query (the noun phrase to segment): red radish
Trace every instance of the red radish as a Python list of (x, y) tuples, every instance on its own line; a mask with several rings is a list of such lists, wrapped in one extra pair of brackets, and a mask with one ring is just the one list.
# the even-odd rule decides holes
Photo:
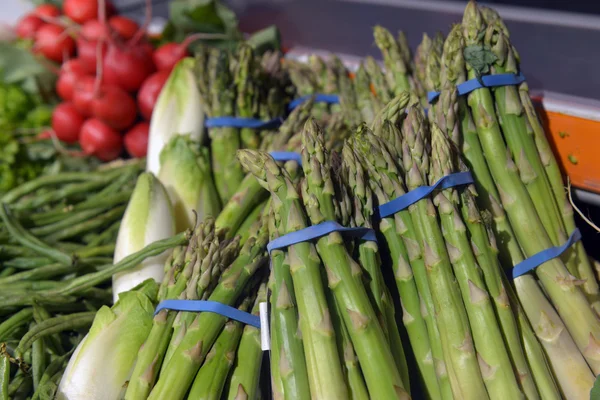
[(59, 77), (56, 86), (56, 91), (63, 100), (69, 101), (73, 99), (74, 88), (78, 80), (87, 75), (87, 70), (81, 60), (77, 59), (73, 59), (68, 61), (61, 66)]
[[(98, 0), (64, 0), (63, 5), (63, 11), (70, 19), (80, 24), (82, 24), (90, 20), (99, 19), (98, 10)], [(106, 1), (105, 9), (107, 10), (107, 14), (110, 14), (114, 9), (113, 5), (108, 1)]]
[(92, 114), (92, 102), (94, 98), (94, 93), (96, 85), (96, 81), (95, 77), (91, 76), (82, 76), (78, 81), (75, 86), (73, 94), (73, 102), (76, 108), (80, 113), (86, 117), (90, 117)]
[(64, 58), (67, 58), (71, 56), (75, 53), (75, 41), (65, 33), (65, 28), (51, 24), (42, 25), (36, 33), (34, 50), (42, 54), (49, 59), (58, 62), (62, 62)]
[(84, 23), (81, 27), (80, 33), (83, 37), (89, 41), (93, 41), (102, 39), (106, 39), (109, 35), (109, 29), (107, 25), (97, 20), (91, 20)]
[(193, 41), (201, 39), (212, 39), (225, 37), (221, 34), (213, 34), (199, 33), (188, 36), (183, 42), (179, 43), (172, 42), (164, 44), (157, 49), (153, 54), (153, 60), (158, 70), (172, 70), (177, 63), (182, 59), (190, 55), (187, 49)]
[(153, 60), (158, 70), (162, 71), (163, 70), (169, 71), (182, 59), (189, 55), (187, 48), (177, 43), (171, 42), (173, 43), (167, 43), (161, 46), (154, 52), (153, 56)]
[(110, 161), (116, 159), (121, 153), (123, 148), (122, 139), (118, 132), (114, 130), (98, 119), (92, 118), (86, 121), (81, 128), (79, 140), (81, 146), (84, 152), (89, 155), (93, 155), (104, 161)]
[(38, 30), (46, 24), (42, 19), (35, 15), (29, 14), (20, 19), (16, 26), (15, 31), (16, 35), (20, 38), (25, 39), (34, 39)]
[(135, 46), (120, 47), (116, 45), (109, 45), (107, 52), (103, 59), (103, 66), (105, 82), (116, 85), (128, 91), (133, 92), (137, 91), (147, 77), (155, 71), (154, 64), (143, 47)]
[(118, 15), (110, 18), (108, 22), (109, 26), (124, 39), (128, 40), (134, 37), (138, 30), (140, 29), (138, 24), (134, 21), (126, 17), (118, 16)]
[(131, 96), (121, 88), (110, 86), (99, 90), (98, 94), (93, 99), (91, 103), (93, 116), (110, 126), (112, 128), (120, 131), (130, 127), (137, 117), (137, 108), (135, 102)]
[(97, 50), (98, 43), (101, 43), (102, 51), (102, 55), (106, 54), (107, 46), (106, 42), (102, 41), (101, 42), (94, 40), (87, 40), (80, 36), (77, 40), (77, 45), (78, 57), (81, 61), (89, 73), (95, 73), (97, 65)]
[(73, 143), (78, 140), (81, 128), (84, 123), (84, 119), (72, 103), (66, 102), (58, 105), (54, 110), (52, 116), (52, 128), (56, 134), (57, 137), (61, 140), (68, 143)]
[(159, 95), (165, 83), (168, 79), (170, 75), (170, 71), (160, 71), (153, 74), (144, 81), (138, 93), (137, 100), (140, 112), (145, 119), (150, 120), (153, 110)]
[(125, 134), (124, 139), (125, 147), (127, 151), (131, 156), (139, 158), (146, 156), (148, 144), (149, 127), (149, 123), (145, 122), (140, 122), (133, 127)]
[(50, 4), (42, 4), (38, 6), (37, 6), (34, 11), (33, 13), (38, 16), (42, 18), (46, 17), (47, 18), (55, 18), (60, 16), (61, 12), (59, 8), (54, 5)]

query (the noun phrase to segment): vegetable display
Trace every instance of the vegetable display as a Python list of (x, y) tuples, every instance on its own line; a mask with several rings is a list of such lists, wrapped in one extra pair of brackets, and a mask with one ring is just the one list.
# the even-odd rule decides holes
[[(367, 56), (352, 77), (340, 58), (310, 55), (306, 63), (284, 58), (280, 51), (261, 52), (252, 39), (241, 43), (230, 11), (216, 2), (197, 3), (192, 14), (186, 2), (175, 2), (165, 36), (179, 38), (153, 49), (139, 26), (115, 14), (109, 2), (65, 0), (61, 8), (42, 5), (19, 23), (18, 35), (35, 41), (34, 51), (53, 53), (43, 36), (74, 28), (72, 58), (61, 66), (56, 90), (64, 101), (52, 111), (22, 84), (0, 85), (0, 123), (9, 134), (0, 156), (0, 172), (11, 179), (0, 196), (0, 399), (360, 399), (588, 399), (598, 373), (600, 328), (597, 272), (580, 241), (559, 169), (529, 95), (506, 25), (495, 11), (472, 1), (447, 35), (425, 36), (413, 56), (402, 31), (396, 36), (382, 26), (374, 27), (373, 36), (383, 62)], [(127, 153), (143, 159), (119, 160), (106, 164), (77, 162), (70, 149), (62, 149), (55, 162), (24, 159), (22, 150), (41, 143), (37, 130), (31, 142), (19, 131), (50, 125), (60, 141), (79, 144), (85, 153), (106, 162)], [(221, 35), (229, 40), (216, 45), (204, 35)], [(58, 21), (62, 11), (72, 21), (64, 27)]]

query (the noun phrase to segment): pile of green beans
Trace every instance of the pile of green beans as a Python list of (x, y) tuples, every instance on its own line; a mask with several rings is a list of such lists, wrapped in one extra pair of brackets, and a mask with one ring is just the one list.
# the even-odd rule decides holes
[(113, 265), (112, 260), (120, 223), (143, 163), (137, 160), (88, 172), (67, 172), (40, 177), (15, 188), (0, 198), (0, 399), (49, 399), (53, 397), (65, 367), (72, 352), (88, 331), (99, 308), (112, 302), (110, 282), (113, 273), (135, 266), (146, 257), (157, 254), (186, 240), (185, 234), (153, 244)]

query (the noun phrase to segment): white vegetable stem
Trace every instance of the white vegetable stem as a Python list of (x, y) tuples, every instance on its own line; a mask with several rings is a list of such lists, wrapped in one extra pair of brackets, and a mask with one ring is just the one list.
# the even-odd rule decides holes
[(209, 152), (207, 148), (202, 146), (196, 141), (192, 140), (186, 135), (176, 135), (167, 143), (160, 155), (160, 171), (157, 177), (165, 187), (174, 210), (177, 233), (189, 229), (193, 229), (197, 220), (202, 221), (208, 216), (216, 217), (219, 213), (221, 208), (215, 185), (212, 178)]
[[(151, 173), (143, 173), (139, 177), (119, 229), (114, 256), (115, 263), (156, 241), (168, 238), (175, 234), (175, 220), (173, 210), (165, 188)], [(160, 255), (148, 258), (134, 268), (113, 275), (113, 300), (117, 300), (119, 294), (131, 289), (147, 279), (151, 278), (160, 283), (164, 275), (164, 265), (170, 252), (166, 251)]]
[(158, 289), (158, 285), (154, 281), (148, 280), (136, 290), (125, 292), (111, 308), (104, 306), (97, 313), (90, 331), (76, 349), (70, 359), (57, 391), (56, 400), (116, 400), (122, 398), (139, 350), (146, 339), (152, 326), (154, 303)]
[(201, 97), (197, 87), (194, 71), (195, 60), (189, 57), (180, 61), (172, 71), (159, 96), (152, 114), (150, 125), (146, 170), (158, 175), (160, 164), (160, 153), (171, 137), (180, 134), (188, 134), (191, 139), (202, 142), (204, 115)]

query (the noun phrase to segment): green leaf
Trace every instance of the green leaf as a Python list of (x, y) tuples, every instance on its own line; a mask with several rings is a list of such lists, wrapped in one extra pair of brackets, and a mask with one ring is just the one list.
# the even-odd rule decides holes
[[(234, 50), (243, 39), (238, 27), (238, 19), (233, 11), (217, 0), (175, 0), (170, 3), (170, 19), (163, 32), (164, 39), (171, 41), (182, 41), (187, 35), (195, 33), (218, 33), (226, 35), (226, 39), (214, 40), (200, 40), (191, 45), (192, 50), (199, 45), (206, 45), (223, 49)], [(269, 49), (280, 49), (280, 39), (278, 30), (272, 26), (255, 33), (249, 40), (252, 46), (256, 49), (257, 53), (261, 53)]]
[(2, 82), (10, 84), (17, 84), (31, 93), (38, 93), (48, 87), (52, 87), (56, 78), (55, 74), (40, 62), (28, 49), (21, 45), (16, 45), (9, 43), (0, 43), (0, 77)]
[(280, 40), (280, 33), (277, 27), (273, 25), (256, 32), (250, 36), (246, 41), (254, 48), (257, 53), (263, 53), (269, 50), (277, 50), (281, 47)]
[(598, 377), (595, 382), (593, 388), (591, 389), (590, 396), (590, 400), (600, 400), (600, 377)]
[(464, 48), (464, 53), (465, 61), (473, 68), (475, 72), (478, 77), (482, 75), (490, 72), (490, 68), (497, 59), (496, 55), (494, 54), (488, 46), (475, 45), (471, 45)]
[(238, 21), (234, 13), (228, 8), (217, 1), (213, 0), (176, 0), (170, 3), (170, 25), (166, 33), (172, 35), (177, 35), (200, 32), (205, 33), (221, 33), (226, 34), (235, 40), (239, 35), (237, 28)]

